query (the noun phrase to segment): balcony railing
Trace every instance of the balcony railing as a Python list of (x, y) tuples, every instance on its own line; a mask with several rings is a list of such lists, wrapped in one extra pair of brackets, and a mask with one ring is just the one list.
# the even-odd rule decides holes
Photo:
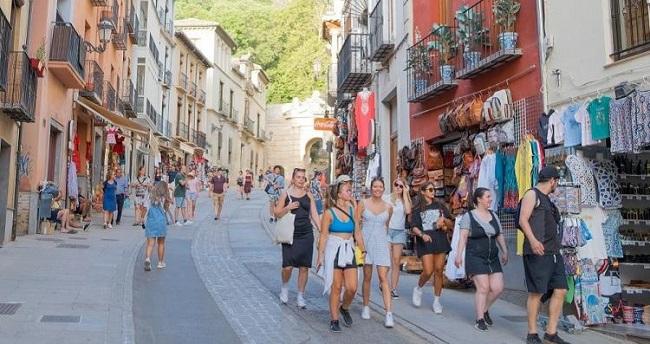
[(247, 116), (244, 119), (244, 129), (250, 133), (250, 134), (254, 134), (255, 132), (255, 123), (252, 119)]
[(188, 83), (188, 79), (186, 74), (182, 72), (181, 71), (179, 78), (179, 83), (178, 87), (185, 92), (187, 92)]
[(31, 68), (28, 55), (22, 51), (17, 52), (10, 52), (8, 60), (8, 69), (9, 73), (6, 91), (0, 92), (0, 106), (1, 110), (16, 121), (25, 122), (34, 122), (35, 118), (35, 106), (37, 86), (37, 77), (33, 69)]
[(10, 50), (12, 30), (11, 26), (3, 11), (0, 10), (0, 76), (0, 91), (3, 91), (7, 89), (8, 69), (7, 70), (8, 63), (8, 59), (10, 54)]
[(137, 45), (143, 47), (147, 46), (147, 38), (148, 32), (145, 30), (139, 30), (137, 33)]
[(87, 98), (99, 105), (102, 105), (103, 101), (103, 94), (104, 74), (101, 68), (97, 62), (93, 60), (87, 60), (85, 70), (86, 68), (86, 77), (85, 84), (84, 88), (80, 92), (80, 96)]
[[(56, 22), (53, 27), (52, 40), (50, 47), (50, 54), (49, 58), (50, 62), (64, 62), (69, 64), (81, 80), (84, 80), (85, 74), (84, 69), (85, 57), (86, 53), (85, 44), (71, 23), (63, 22)], [(66, 79), (66, 76), (62, 72), (57, 75), (60, 79)]]
[(384, 61), (389, 57), (393, 50), (395, 45), (391, 30), (387, 22), (384, 21), (384, 0), (379, 0), (376, 4), (369, 17), (370, 31), (370, 50), (371, 60), (376, 61)]
[(191, 96), (196, 98), (197, 92), (197, 86), (195, 82), (190, 82), (189, 93)]
[(132, 80), (125, 80), (124, 85), (122, 89), (122, 94), (121, 98), (122, 106), (125, 115), (130, 116), (134, 116), (136, 112), (136, 90)]
[(456, 12), (455, 25), (459, 39), (459, 47), (462, 52), (456, 73), (457, 79), (468, 79), (493, 69), (498, 66), (522, 55), (522, 50), (517, 48), (517, 32), (501, 32), (493, 10), (493, 0), (481, 0), (470, 7), (463, 6)]
[(231, 105), (231, 109), (229, 119), (235, 123), (238, 123), (239, 121), (239, 111), (233, 107)]
[(458, 48), (456, 42), (456, 32), (455, 28), (448, 26), (438, 26), (434, 31), (418, 42), (407, 50), (407, 72), (408, 100), (411, 102), (419, 102), (430, 98), (446, 90), (456, 86), (455, 73), (456, 56), (458, 55)]
[(111, 111), (115, 111), (116, 107), (116, 92), (110, 81), (106, 80), (104, 82), (104, 97), (103, 106), (107, 109)]
[(161, 134), (162, 135), (164, 135), (164, 121), (162, 115), (156, 112), (155, 114), (156, 122), (155, 120), (156, 128), (157, 132)]
[(372, 63), (369, 58), (369, 43), (368, 34), (350, 33), (347, 37), (339, 53), (338, 67), (337, 70), (338, 74), (337, 81), (338, 89), (347, 92), (358, 92), (371, 81), (371, 69)]
[(113, 31), (116, 32), (118, 28), (118, 27), (121, 23), (119, 21), (119, 4), (117, 0), (114, 0), (112, 5), (111, 6), (106, 8), (101, 11), (101, 20), (106, 20), (110, 21), (113, 25)]
[(91, 4), (96, 7), (103, 7), (108, 6), (108, 0), (90, 0)]
[(205, 148), (206, 146), (206, 134), (200, 131), (193, 130), (193, 141), (195, 145), (201, 148)]
[(132, 3), (130, 7), (128, 16), (127, 21), (127, 29), (129, 34), (131, 35), (136, 33), (139, 29), (138, 24), (135, 23), (138, 21), (137, 17), (137, 13)]
[(164, 74), (164, 84), (171, 86), (172, 82), (172, 75), (171, 71), (165, 71)]
[(230, 103), (226, 102), (222, 100), (219, 105), (218, 111), (217, 112), (228, 118), (229, 117), (230, 117), (231, 110), (230, 107), (231, 107)]
[(267, 140), (266, 133), (264, 129), (260, 129), (258, 135), (257, 134), (257, 139), (262, 142), (266, 141)]
[(617, 60), (650, 50), (650, 21), (649, 17), (650, 7), (650, 3), (642, 1), (632, 0), (610, 0), (610, 7), (611, 11), (614, 51), (611, 55), (613, 59)]
[(143, 96), (137, 96), (136, 101), (136, 113), (140, 115), (145, 115), (145, 97)]
[(121, 50), (123, 51), (127, 49), (127, 43), (128, 35), (127, 28), (128, 24), (128, 19), (124, 18), (121, 22), (113, 36), (112, 42), (115, 46), (116, 50)]
[(197, 101), (202, 104), (205, 104), (206, 98), (206, 93), (204, 90), (200, 89), (198, 89), (197, 94)]
[(168, 120), (164, 122), (164, 128), (163, 135), (169, 138), (171, 137), (172, 133), (172, 123)]
[(187, 140), (189, 139), (189, 128), (186, 123), (180, 122), (179, 121), (177, 128), (177, 130), (176, 135), (180, 138)]

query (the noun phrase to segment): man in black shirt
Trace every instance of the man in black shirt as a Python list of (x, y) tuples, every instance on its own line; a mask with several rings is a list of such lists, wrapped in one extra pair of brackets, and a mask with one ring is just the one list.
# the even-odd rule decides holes
[(528, 329), (527, 344), (543, 344), (537, 333), (537, 319), (542, 297), (546, 292), (552, 292), (549, 307), (549, 318), (543, 343), (554, 343), (563, 344), (568, 343), (560, 338), (557, 334), (557, 326), (568, 286), (566, 276), (563, 259), (560, 253), (561, 240), (559, 227), (560, 217), (558, 209), (551, 201), (548, 195), (554, 192), (558, 185), (559, 179), (559, 173), (555, 167), (547, 166), (540, 171), (537, 186), (527, 191), (521, 201), (519, 224), (525, 236), (523, 251), (523, 257), (527, 288), (529, 293), (527, 301)]

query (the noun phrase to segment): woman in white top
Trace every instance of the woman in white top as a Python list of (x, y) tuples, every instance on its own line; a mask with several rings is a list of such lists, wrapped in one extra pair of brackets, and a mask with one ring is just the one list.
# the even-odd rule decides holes
[(388, 239), (391, 246), (391, 296), (396, 299), (400, 297), (397, 290), (400, 274), (400, 264), (403, 248), (406, 244), (406, 217), (411, 214), (412, 203), (410, 198), (408, 185), (402, 179), (398, 178), (393, 182), (393, 192), (387, 197), (386, 201), (390, 203), (393, 209), (388, 228)]
[(146, 175), (146, 171), (144, 166), (141, 166), (138, 170), (138, 175), (134, 183), (130, 184), (134, 190), (135, 194), (135, 198), (134, 202), (136, 209), (135, 213), (136, 217), (134, 225), (135, 226), (143, 225), (145, 220), (145, 215), (147, 212), (147, 208), (149, 205), (149, 192), (152, 187), (151, 179)]
[(384, 308), (386, 312), (384, 326), (391, 329), (394, 325), (394, 321), (391, 308), (392, 302), (388, 280), (388, 272), (391, 264), (390, 253), (390, 246), (387, 235), (388, 225), (392, 212), (392, 208), (389, 203), (384, 201), (382, 198), (385, 188), (383, 178), (377, 177), (371, 181), (371, 197), (360, 202), (357, 208), (357, 222), (362, 224), (362, 231), (367, 252), (365, 262), (363, 269), (364, 275), (362, 288), (363, 294), (363, 305), (361, 318), (366, 319), (370, 319), (369, 299), (370, 299), (371, 282), (373, 270), (373, 265), (377, 267), (377, 272), (379, 276), (380, 288), (383, 294)]

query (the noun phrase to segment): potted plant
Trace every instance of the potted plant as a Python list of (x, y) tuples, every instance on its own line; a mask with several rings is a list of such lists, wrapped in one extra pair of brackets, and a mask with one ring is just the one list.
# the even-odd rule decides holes
[(431, 62), (428, 48), (423, 44), (417, 44), (411, 49), (414, 49), (410, 52), (406, 67), (415, 69), (414, 70), (415, 89), (418, 94), (423, 92), (428, 86), (428, 81), (431, 68)]
[(441, 78), (444, 83), (451, 83), (454, 77), (454, 67), (451, 63), (451, 59), (456, 53), (458, 46), (451, 27), (446, 25), (434, 24), (432, 30), (432, 34), (435, 39), (429, 43), (428, 50), (434, 50), (438, 52), (440, 59), (440, 72)]
[(489, 29), (483, 27), (483, 20), (484, 16), (482, 12), (478, 12), (473, 9), (466, 6), (461, 6), (456, 12), (455, 16), (458, 24), (457, 31), (458, 40), (463, 43), (463, 54), (464, 66), (467, 68), (473, 68), (478, 65), (481, 58), (481, 51), (482, 47), (489, 45)]
[(37, 76), (38, 77), (42, 77), (44, 76), (45, 60), (46, 53), (44, 39), (43, 41), (38, 49), (37, 49), (35, 58), (29, 58), (30, 65), (31, 67), (35, 72)]
[(495, 21), (499, 26), (501, 31), (498, 36), (499, 43), (502, 50), (512, 50), (516, 48), (518, 35), (514, 30), (514, 26), (521, 6), (519, 1), (515, 0), (495, 0), (493, 4), (493, 12), (495, 16)]

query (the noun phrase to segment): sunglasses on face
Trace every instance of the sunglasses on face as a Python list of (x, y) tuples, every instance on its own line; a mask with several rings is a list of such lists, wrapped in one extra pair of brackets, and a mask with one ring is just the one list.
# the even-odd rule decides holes
[(429, 192), (433, 192), (434, 190), (434, 188), (430, 187), (428, 188), (426, 188), (425, 191)]
[(394, 186), (395, 187), (403, 188), (403, 185), (398, 183), (395, 183)]

